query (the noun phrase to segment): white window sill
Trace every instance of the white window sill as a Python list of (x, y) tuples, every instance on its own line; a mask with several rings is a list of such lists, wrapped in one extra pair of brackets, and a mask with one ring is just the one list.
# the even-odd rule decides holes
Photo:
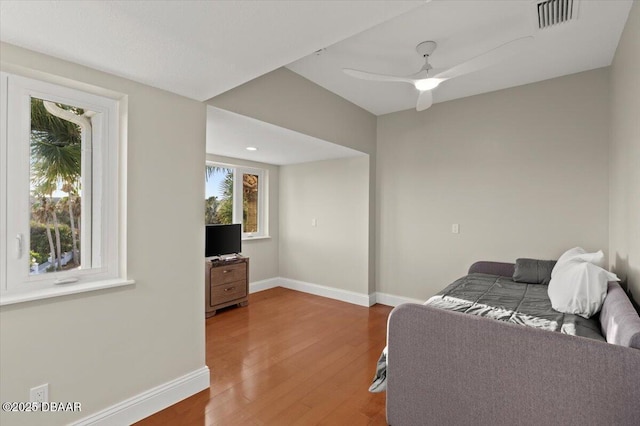
[(67, 295), (123, 286), (134, 284), (135, 280), (121, 279), (114, 279), (110, 280), (98, 281), (93, 282), (74, 284), (70, 284), (62, 285), (13, 294), (9, 293), (0, 295), (0, 306), (8, 305)]
[(267, 235), (268, 236), (264, 236), (246, 237), (242, 237), (242, 241), (244, 242), (247, 241), (258, 240), (271, 239), (271, 237)]

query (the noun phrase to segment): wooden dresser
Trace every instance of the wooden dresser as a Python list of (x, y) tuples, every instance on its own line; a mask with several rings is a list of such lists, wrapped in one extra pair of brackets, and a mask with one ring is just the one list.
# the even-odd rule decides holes
[(205, 314), (207, 318), (215, 315), (218, 309), (234, 305), (243, 306), (247, 306), (248, 302), (249, 264), (249, 258), (243, 257), (239, 257), (233, 260), (223, 261), (218, 260), (205, 262)]

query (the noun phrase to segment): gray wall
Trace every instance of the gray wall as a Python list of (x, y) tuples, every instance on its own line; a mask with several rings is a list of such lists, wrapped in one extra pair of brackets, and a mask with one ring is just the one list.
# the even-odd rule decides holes
[(259, 168), (264, 169), (268, 171), (268, 195), (267, 199), (268, 207), (268, 216), (269, 238), (242, 241), (242, 253), (250, 258), (250, 283), (280, 276), (278, 270), (279, 260), (279, 200), (279, 166), (239, 159), (215, 155), (206, 154), (207, 161), (211, 161), (243, 166)]
[(202, 168), (193, 166), (205, 163), (206, 105), (170, 93), (6, 44), (1, 44), (2, 69), (9, 70), (18, 65), (98, 86), (128, 95), (128, 218), (127, 260), (129, 275), (137, 284), (124, 288), (98, 291), (0, 307), (0, 393), (3, 401), (28, 401), (30, 387), (49, 382), (49, 401), (78, 401), (82, 403), (82, 413), (58, 413), (54, 416), (28, 413), (18, 416), (4, 412), (0, 413), (0, 423), (4, 425), (65, 424), (120, 402), (139, 393), (205, 366), (203, 269), (202, 260), (204, 238), (202, 230), (204, 185)]
[[(517, 257), (556, 258), (566, 249), (579, 245), (589, 250), (608, 249), (608, 74), (605, 68), (533, 84), (438, 104), (421, 113), (410, 110), (379, 117), (377, 148), (377, 263), (378, 292), (424, 299), (465, 273), (471, 263), (478, 260), (514, 261)], [(460, 234), (452, 234), (450, 226), (455, 223), (460, 224)]]
[[(368, 231), (369, 227), (368, 213), (369, 157), (365, 155), (360, 157), (306, 163), (280, 167), (280, 276), (310, 283), (351, 291), (365, 295), (369, 293)], [(316, 219), (316, 227), (312, 226), (312, 219)]]
[(611, 118), (610, 171), (610, 212), (609, 225), (610, 263), (615, 271), (627, 284), (636, 302), (640, 302), (640, 4), (634, 2), (614, 58), (610, 73)]

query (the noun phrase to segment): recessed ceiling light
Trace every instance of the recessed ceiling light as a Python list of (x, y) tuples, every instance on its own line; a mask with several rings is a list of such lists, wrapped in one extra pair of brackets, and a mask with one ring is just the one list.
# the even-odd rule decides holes
[(258, 148), (250, 146), (251, 147), (246, 147), (246, 150), (251, 151), (257, 151), (258, 149)]

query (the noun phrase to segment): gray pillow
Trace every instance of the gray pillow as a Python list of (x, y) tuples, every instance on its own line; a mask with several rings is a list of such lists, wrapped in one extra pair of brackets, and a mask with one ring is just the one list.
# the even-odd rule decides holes
[(535, 259), (521, 258), (516, 260), (514, 273), (512, 278), (516, 282), (535, 284), (546, 284), (548, 285), (551, 279), (551, 273), (557, 261), (549, 260), (541, 260)]

